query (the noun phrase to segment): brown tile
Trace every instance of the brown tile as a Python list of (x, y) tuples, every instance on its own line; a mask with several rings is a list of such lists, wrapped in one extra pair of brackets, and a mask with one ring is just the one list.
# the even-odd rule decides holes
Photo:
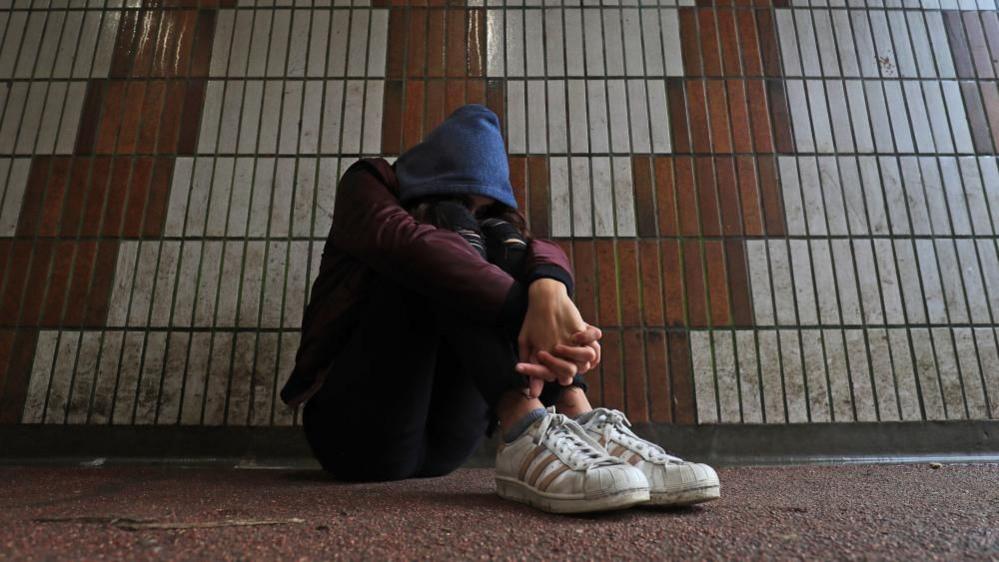
[(446, 34), (447, 11), (442, 9), (429, 9), (427, 13), (428, 22), (427, 35), (422, 39), (426, 42), (427, 60), (426, 77), (444, 77), (447, 44), (448, 38)]
[(776, 171), (775, 159), (771, 157), (758, 157), (757, 164), (760, 191), (763, 203), (764, 220), (766, 227), (766, 234), (772, 236), (783, 236), (785, 232), (785, 218)]
[(638, 251), (637, 239), (619, 239), (617, 243), (618, 261), (618, 272), (621, 314), (621, 322), (623, 326), (636, 326), (641, 324), (641, 290), (639, 278)]
[[(153, 41), (153, 55), (147, 76), (154, 77), (176, 76), (179, 74), (186, 75), (189, 71), (188, 67), (190, 51), (190, 40), (193, 34), (193, 19), (188, 22), (184, 17), (184, 13), (193, 13), (188, 10), (157, 10), (160, 21), (159, 31)], [(187, 44), (187, 56), (182, 62), (178, 58), (179, 52), (182, 48), (182, 42)], [(180, 26), (188, 26), (182, 33), (178, 33)]]
[(52, 162), (56, 157), (42, 156), (32, 158), (26, 184), (22, 198), (21, 207), (15, 232), (17, 236), (34, 236), (40, 227), (45, 206), (45, 196), (52, 168)]
[(686, 239), (682, 243), (683, 255), (684, 288), (686, 297), (688, 326), (695, 327), (707, 327), (708, 321), (707, 300), (701, 246), (698, 240)]
[(742, 75), (739, 47), (739, 37), (737, 29), (736, 16), (736, 10), (728, 9), (718, 9), (716, 13), (721, 52), (722, 56), (722, 66), (724, 75), (729, 76), (738, 76)]
[(45, 327), (55, 327), (60, 326), (64, 305), (67, 301), (67, 291), (69, 287), (78, 242), (74, 240), (59, 240), (54, 242), (52, 263), (48, 286), (42, 307), (39, 325)]
[(386, 155), (396, 155), (401, 154), (402, 140), (402, 109), (403, 80), (387, 80), (384, 87), (382, 133), (382, 153)]
[(465, 104), (465, 80), (458, 80), (453, 79), (445, 81), (445, 104), (444, 115), (447, 116), (460, 107)]
[(728, 107), (731, 120), (732, 152), (747, 153), (753, 152), (752, 132), (747, 105), (745, 86), (745, 80), (726, 80), (726, 88), (728, 96)]
[(792, 136), (787, 102), (783, 82), (779, 80), (766, 80), (767, 98), (772, 119), (774, 139), (777, 152), (784, 153), (794, 152), (794, 142)]
[(660, 236), (678, 236), (680, 231), (678, 224), (679, 219), (677, 213), (677, 196), (674, 182), (673, 167), (673, 157), (657, 157), (653, 158), (656, 192), (656, 208)]
[(993, 63), (993, 73), (999, 76), (999, 14), (995, 11), (982, 11), (980, 13), (987, 43), (991, 51), (996, 54), (992, 59)]
[(486, 81), (481, 79), (470, 79), (465, 81), (466, 103), (472, 103), (484, 105), (486, 104)]
[(701, 229), (698, 219), (698, 211), (697, 192), (693, 167), (693, 159), (689, 157), (677, 157), (674, 161), (674, 166), (676, 197), (679, 218), (680, 236), (697, 236), (701, 234)]
[(632, 158), (633, 181), (635, 196), (635, 201), (637, 220), (637, 232), (640, 237), (656, 237), (656, 207), (653, 195), (652, 175), (652, 157), (635, 155)]
[(447, 67), (447, 75), (451, 77), (464, 77), (468, 75), (467, 63), (466, 61), (469, 56), (467, 44), (467, 34), (469, 30), (466, 26), (466, 11), (462, 9), (448, 9), (447, 14), (447, 43), (446, 47)]
[(408, 39), (408, 32), (407, 11), (400, 8), (394, 8), (389, 11), (389, 18), (387, 36), (393, 39), (388, 41), (386, 59), (386, 76), (389, 80), (403, 78), (406, 65), (406, 47)]
[(162, 26), (163, 10), (144, 10), (140, 13), (136, 36), (133, 45), (135, 50), (131, 69), (129, 75), (133, 77), (146, 77), (153, 75), (157, 51), (160, 44), (160, 30), (167, 26)]
[(745, 243), (741, 240), (725, 240), (725, 247), (727, 273), (731, 303), (732, 324), (736, 327), (748, 328), (753, 326), (753, 319), (751, 303), (747, 261), (745, 253)]
[(649, 421), (649, 412), (647, 390), (647, 382), (645, 368), (644, 336), (642, 329), (625, 329), (622, 335), (623, 342), (624, 370), (626, 378), (626, 413), (632, 423), (645, 423)]
[(595, 266), (595, 249), (593, 240), (572, 240), (572, 250), (575, 283), (574, 300), (584, 320), (591, 323), (597, 323), (596, 305)]
[(756, 34), (756, 19), (754, 10), (735, 10), (738, 29), (738, 40), (741, 50), (742, 71), (744, 76), (763, 76), (763, 68), (759, 45)]
[(426, 81), (426, 112), (423, 130), (423, 139), (431, 131), (442, 123), (445, 117), (445, 81), (438, 79)]
[(37, 341), (38, 330), (30, 328), (17, 329), (12, 353), (7, 366), (7, 373), (0, 397), (0, 425), (10, 425), (18, 423), (21, 419)]
[(993, 58), (990, 54), (985, 34), (980, 17), (981, 12), (975, 11), (964, 11), (962, 14), (973, 60), (977, 73), (978, 79), (988, 79), (995, 78), (995, 72), (993, 66), (994, 62)]
[(999, 89), (999, 85), (995, 82), (989, 82), (983, 81), (979, 83), (981, 91), (984, 109), (990, 124), (991, 135), (995, 146), (999, 148)]
[(726, 258), (721, 240), (704, 240), (703, 246), (708, 286), (708, 298), (710, 302), (710, 322), (713, 327), (723, 327), (731, 324), (728, 289), (728, 282), (726, 270)]
[(7, 240), (2, 240), (6, 246), (8, 255), (4, 262), (5, 268), (3, 279), (3, 292), (0, 296), (0, 323), (6, 326), (13, 326), (18, 323), (22, 299), (27, 280), (32, 253), (32, 240)]
[(86, 201), (84, 207), (80, 231), (80, 236), (98, 236), (101, 232), (101, 223), (106, 199), (110, 185), (112, 159), (108, 157), (92, 158), (92, 168), (87, 187)]
[(406, 108), (403, 114), (403, 153), (422, 139), (425, 89), (423, 80), (409, 80), (405, 82), (406, 88), (405, 102)]
[(722, 70), (718, 31), (715, 20), (715, 9), (698, 9), (698, 27), (701, 51), (703, 72), (703, 76), (722, 76)]
[(664, 288), (664, 305), (666, 325), (671, 327), (686, 326), (685, 303), (683, 281), (683, 266), (680, 251), (680, 244), (679, 240), (665, 239), (662, 242), (662, 276)]
[(510, 172), (510, 179), (514, 192), (515, 199), (518, 205), (518, 208), (524, 210), (525, 217), (527, 213), (527, 201), (528, 197), (527, 182), (527, 157), (519, 156), (508, 156)]
[(977, 81), (961, 81), (960, 86), (964, 101), (969, 124), (976, 152), (980, 154), (994, 154), (989, 126), (977, 85)]
[(90, 158), (73, 158), (70, 167), (69, 179), (66, 191), (66, 196), (64, 208), (57, 235), (68, 237), (76, 237), (79, 233), (88, 190), (91, 162)]
[(697, 153), (708, 153), (712, 151), (707, 103), (707, 95), (705, 91), (705, 82), (701, 80), (686, 80), (687, 110), (692, 139), (692, 152)]
[(485, 103), (498, 117), (500, 123), (501, 129), (505, 131), (505, 82), (501, 80), (491, 79), (486, 82)]
[(118, 133), (124, 112), (126, 89), (127, 82), (120, 80), (114, 80), (106, 83), (106, 88), (103, 94), (103, 102), (97, 127), (95, 152), (105, 154), (114, 153)]
[(436, 37), (428, 34), (428, 10), (421, 8), (414, 8), (409, 10), (409, 32), (404, 37), (408, 41), (407, 50), (407, 77), (422, 77), (427, 75), (427, 55), (429, 41), (435, 41), (439, 46), (442, 35), (440, 31)]
[(486, 22), (486, 11), (482, 9), (468, 9), (467, 43), (468, 65), (467, 75), (475, 77), (485, 77), (487, 51)]
[(155, 153), (159, 126), (161, 120), (163, 107), (166, 96), (166, 82), (161, 80), (149, 81), (146, 88), (141, 111), (141, 126), (138, 131), (138, 136), (135, 143), (134, 150), (139, 153)]
[(216, 25), (216, 10), (203, 10), (197, 11), (197, 17), (195, 33), (192, 43), (192, 51), (189, 74), (193, 77), (207, 77), (209, 70), (214, 33)]
[(739, 236), (743, 235), (741, 216), (741, 208), (739, 198), (738, 183), (736, 178), (735, 163), (734, 157), (726, 156), (717, 156), (714, 160), (721, 218), (722, 235), (727, 236)]
[(95, 266), (98, 242), (92, 240), (73, 241), (76, 248), (76, 253), (71, 280), (68, 287), (65, 312), (62, 318), (62, 325), (68, 327), (82, 327), (87, 303), (87, 296)]
[(757, 28), (757, 36), (764, 75), (770, 77), (777, 77), (781, 76), (780, 64), (780, 57), (778, 47), (778, 40), (774, 22), (774, 15), (772, 10), (755, 10), (756, 14)]
[(596, 260), (597, 264), (598, 326), (620, 326), (618, 297), (617, 292), (617, 268), (614, 241), (606, 239), (596, 239), (595, 244)]
[(711, 126), (712, 151), (716, 153), (732, 153), (732, 144), (728, 111), (728, 103), (726, 97), (725, 82), (718, 80), (706, 80), (708, 99), (708, 114)]
[[(117, 141), (114, 151), (123, 154), (130, 154), (135, 152), (139, 132), (143, 119), (143, 108), (147, 82), (143, 80), (129, 80), (127, 84), (123, 102)], [(150, 126), (155, 128), (158, 121), (159, 115), (154, 116), (148, 116), (151, 120)]]
[(956, 71), (959, 78), (975, 78), (975, 68), (962, 21), (961, 12), (957, 11), (948, 10), (943, 12), (945, 28), (947, 34)]
[(669, 331), (668, 336), (668, 342), (670, 373), (672, 387), (674, 411), (673, 416), (674, 423), (685, 425), (691, 425), (696, 423), (696, 408), (694, 400), (692, 367), (690, 357), (689, 339), (687, 331)]
[(107, 316), (114, 276), (114, 269), (117, 258), (119, 241), (113, 240), (101, 240), (98, 245), (95, 270), (88, 295), (84, 322), (86, 327), (102, 327), (106, 325)]
[(175, 49), (166, 51), (171, 58), (162, 73), (169, 77), (206, 76), (210, 62), (210, 52), (204, 51), (211, 48), (211, 35), (207, 36), (208, 42), (202, 46), (199, 63), (204, 70), (196, 74), (193, 67), (195, 50), (195, 41), (200, 38), (197, 34), (206, 32), (198, 28), (208, 23), (212, 25), (210, 29), (213, 36), (214, 24), (214, 11), (205, 11), (205, 14), (210, 14), (210, 22), (202, 23), (198, 10), (182, 10), (172, 12), (174, 21), (171, 32), (177, 39), (170, 43), (176, 45)]
[(132, 62), (136, 48), (136, 40), (140, 24), (140, 11), (128, 9), (122, 12), (119, 22), (115, 45), (112, 51), (112, 59), (109, 70), (109, 77), (116, 78), (123, 78), (129, 76), (132, 66)]
[[(561, 238), (553, 240), (553, 241), (562, 251), (569, 260), (569, 264), (573, 271), (575, 272), (575, 265), (572, 244), (572, 240), (567, 238)], [(573, 272), (573, 277), (577, 276)]]
[[(186, 118), (184, 114), (186, 99), (186, 95), (184, 83), (180, 81), (170, 81), (165, 83), (164, 101), (158, 122), (158, 126), (153, 127), (156, 134), (155, 148), (154, 153), (172, 153), (178, 150), (178, 136), (182, 127), (181, 120)], [(194, 154), (192, 149), (188, 154)], [(191, 83), (204, 81), (198, 80)]]
[(0, 332), (0, 396), (2, 396), (2, 391), (5, 385), (6, 378), (9, 371), (8, 367), (12, 355), (14, 351), (14, 347), (16, 331), (12, 329), (2, 329)]
[(74, 150), (75, 154), (92, 154), (95, 148), (96, 138), (100, 122), (101, 109), (104, 103), (104, 94), (108, 81), (104, 80), (89, 80), (87, 86)]
[(622, 369), (622, 342), (621, 333), (617, 330), (604, 330), (602, 341), (601, 375), (603, 388), (602, 406), (615, 409), (624, 409), (624, 385)]
[(736, 164), (742, 216), (742, 222), (745, 234), (749, 236), (760, 236), (764, 234), (759, 192), (757, 188), (757, 181), (755, 165), (755, 158), (748, 156), (738, 156), (736, 160)]
[(152, 175), (147, 201), (144, 221), (142, 231), (142, 237), (158, 237), (162, 235), (163, 227), (165, 220), (170, 187), (170, 181), (175, 159), (171, 157), (158, 157), (154, 159)]
[(756, 152), (770, 153), (774, 151), (771, 131), (770, 114), (764, 80), (746, 80), (745, 85), (747, 91), (746, 95), (751, 123), (754, 148)]
[(721, 236), (722, 233), (720, 219), (718, 194), (716, 190), (716, 181), (713, 168), (713, 162), (711, 157), (702, 156), (695, 158), (698, 205), (700, 220), (700, 233), (706, 236)]
[(667, 78), (666, 82), (670, 119), (670, 126), (673, 138), (672, 146), (675, 153), (690, 153), (692, 149), (691, 144), (684, 84), (686, 80), (675, 78)]
[(639, 240), (640, 280), (641, 278), (642, 303), (641, 310), (643, 323), (648, 326), (662, 327), (666, 324), (663, 310), (661, 275), (662, 270), (659, 257), (659, 244), (657, 240)]
[[(183, 115), (179, 122), (180, 128), (176, 146), (176, 153), (188, 155), (194, 154), (196, 150), (207, 81), (202, 79), (192, 79), (187, 81), (184, 91), (184, 108)], [(159, 153), (168, 153), (172, 150), (163, 148), (162, 133)], [(161, 131), (167, 128), (164, 124), (160, 126)], [(164, 120), (168, 117), (164, 114)]]
[(72, 157), (52, 157), (47, 184), (44, 196), (44, 201), (39, 218), (37, 233), (40, 236), (54, 236), (58, 234), (70, 176)]
[(130, 182), (131, 163), (129, 158), (117, 158), (113, 160), (108, 194), (105, 205), (102, 232), (103, 236), (122, 237), (122, 227), (125, 204)]
[(666, 355), (666, 336), (664, 331), (658, 330), (648, 330), (644, 332), (651, 422), (668, 423), (672, 421), (672, 394), (670, 386), (670, 375)]
[(152, 176), (152, 159), (148, 157), (138, 157), (133, 160), (132, 172), (128, 187), (123, 215), (124, 220), (122, 232), (122, 236), (127, 238), (140, 237), (142, 230), (144, 213)]
[(50, 238), (39, 238), (34, 241), (31, 262), (26, 281), (26, 289), (23, 293), (19, 321), (20, 325), (31, 326), (38, 325), (51, 270), (55, 241)]
[(550, 236), (550, 212), (549, 175), (547, 158), (542, 156), (531, 156), (527, 158), (528, 170), (529, 201), (528, 205), (530, 229), (534, 235), (544, 238)]
[(698, 15), (695, 8), (679, 8), (678, 13), (682, 58), (683, 56), (684, 75), (688, 77), (698, 77), (704, 75), (701, 65), (701, 55), (697, 24)]

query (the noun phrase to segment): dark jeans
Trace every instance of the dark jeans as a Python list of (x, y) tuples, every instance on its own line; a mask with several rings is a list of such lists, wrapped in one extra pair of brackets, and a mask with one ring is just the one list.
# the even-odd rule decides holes
[[(323, 468), (339, 479), (357, 481), (379, 481), (444, 475), (456, 469), (475, 451), (495, 418), (491, 410), (504, 392), (524, 385), (524, 379), (513, 370), (517, 359), (515, 343), (498, 328), (486, 326), (381, 277), (374, 282), (359, 323), (343, 353), (337, 358), (334, 373), (304, 407), (303, 424), (308, 442)], [(556, 402), (561, 386), (547, 383), (541, 398), (546, 407)]]

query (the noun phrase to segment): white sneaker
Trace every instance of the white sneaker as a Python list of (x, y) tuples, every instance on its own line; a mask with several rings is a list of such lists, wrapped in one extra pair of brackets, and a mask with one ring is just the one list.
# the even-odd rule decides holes
[(649, 485), (643, 473), (634, 467), (610, 455), (575, 422), (549, 408), (548, 413), (533, 424), (515, 442), (499, 445), (496, 461), (496, 477), (497, 493), (503, 498), (528, 504), (545, 511), (559, 513), (575, 513), (622, 509), (649, 501)]
[(597, 408), (582, 426), (592, 438), (608, 450), (610, 454), (639, 468), (645, 475), (650, 485), (650, 505), (673, 506), (690, 505), (720, 498), (720, 485), (716, 470), (705, 464), (688, 462), (666, 453), (662, 447), (639, 437), (629, 429), (630, 423), (621, 411), (603, 408)]

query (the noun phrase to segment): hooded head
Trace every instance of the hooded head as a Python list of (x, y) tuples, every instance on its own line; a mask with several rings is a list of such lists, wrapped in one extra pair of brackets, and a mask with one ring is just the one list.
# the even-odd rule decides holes
[(394, 164), (399, 183), (400, 200), (404, 203), (429, 195), (478, 195), (491, 198), (512, 208), (518, 208), (509, 179), (508, 161), (497, 116), (483, 105), (470, 104), (457, 109), (440, 125), (428, 134), (424, 140), (400, 156)]

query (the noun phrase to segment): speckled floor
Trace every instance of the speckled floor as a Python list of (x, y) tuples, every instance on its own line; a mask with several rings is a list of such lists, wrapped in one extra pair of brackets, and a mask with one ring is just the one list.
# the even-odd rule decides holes
[[(173, 467), (0, 467), (0, 559), (165, 559), (236, 560), (345, 558), (350, 559), (649, 559), (841, 558), (912, 559), (999, 559), (999, 465), (946, 465), (936, 469), (925, 465), (817, 466), (722, 469), (723, 499), (705, 506), (674, 510), (637, 509), (593, 516), (553, 516), (502, 500), (495, 495), (490, 469), (466, 469), (444, 478), (380, 484), (345, 485), (327, 481), (320, 473), (268, 470), (189, 469)], [(233, 526), (234, 521), (272, 523), (258, 526)]]

